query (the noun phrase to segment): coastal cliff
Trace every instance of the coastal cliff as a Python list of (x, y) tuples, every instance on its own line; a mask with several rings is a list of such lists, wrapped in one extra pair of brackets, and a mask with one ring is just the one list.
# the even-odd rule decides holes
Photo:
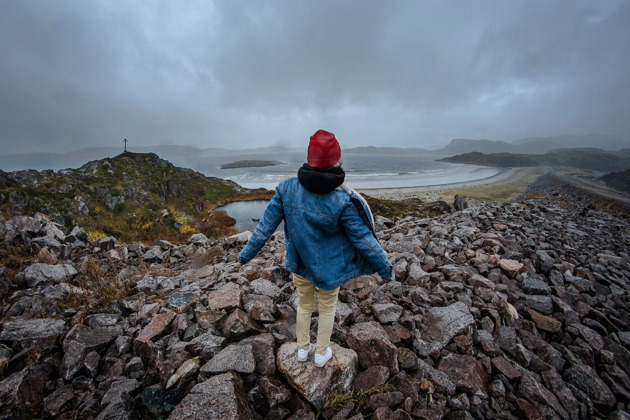
[(409, 217), (394, 221), (377, 216), (377, 235), (394, 266), (397, 281), (383, 285), (376, 276), (362, 276), (342, 286), (333, 335), (333, 359), (322, 369), (295, 361), (295, 289), (283, 265), (285, 247), (281, 231), (276, 233), (255, 260), (241, 267), (236, 256), (248, 238), (247, 232), (215, 240), (196, 233), (180, 247), (167, 241), (120, 243), (114, 236), (92, 241), (80, 226), (70, 230), (40, 214), (10, 218), (0, 223), (2, 267), (0, 271), (0, 418), (142, 418), (303, 419), (319, 417), (328, 419), (549, 418), (626, 418), (630, 410), (630, 226), (628, 207), (577, 191), (554, 177), (544, 176), (519, 199), (503, 203), (484, 203), (432, 217)]

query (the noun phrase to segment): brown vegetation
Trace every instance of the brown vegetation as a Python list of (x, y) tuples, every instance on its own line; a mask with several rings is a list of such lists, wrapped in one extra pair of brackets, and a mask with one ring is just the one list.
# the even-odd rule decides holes
[(77, 287), (69, 292), (63, 305), (68, 308), (86, 307), (89, 311), (103, 306), (112, 301), (125, 298), (132, 294), (134, 288), (130, 283), (122, 281), (111, 264), (99, 264), (93, 257), (87, 256), (82, 264), (80, 272), (76, 279)]

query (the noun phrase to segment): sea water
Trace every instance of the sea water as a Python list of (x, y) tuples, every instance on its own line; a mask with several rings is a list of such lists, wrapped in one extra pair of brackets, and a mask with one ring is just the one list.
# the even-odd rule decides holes
[[(347, 184), (356, 189), (363, 190), (382, 188), (392, 188), (440, 185), (483, 179), (499, 173), (499, 169), (472, 165), (456, 164), (436, 161), (444, 156), (413, 154), (374, 154), (344, 153), (342, 157)], [(274, 189), (277, 184), (283, 180), (296, 175), (299, 168), (304, 164), (305, 153), (285, 153), (281, 155), (262, 154), (229, 157), (224, 156), (220, 157), (224, 163), (247, 159), (274, 160), (283, 162), (279, 165), (263, 167), (227, 169), (221, 169), (218, 163), (206, 165), (203, 172), (210, 176), (215, 176), (232, 180), (247, 188), (257, 188)], [(221, 208), (236, 220), (236, 230), (254, 230), (267, 205), (267, 201), (233, 202)]]
[[(371, 189), (411, 187), (449, 184), (477, 180), (490, 177), (500, 172), (497, 168), (442, 162), (437, 160), (445, 156), (422, 154), (370, 154), (346, 152), (342, 154), (342, 166), (346, 174), (346, 183), (353, 188), (362, 190)], [(225, 155), (221, 156), (221, 162), (226, 163), (232, 161), (249, 159), (266, 160), (274, 160), (282, 163), (274, 166), (222, 169), (220, 161), (206, 163), (201, 170), (204, 174), (231, 180), (246, 188), (263, 188), (273, 190), (278, 183), (290, 177), (296, 176), (298, 170), (305, 162), (305, 152), (284, 152), (280, 154), (266, 153), (259, 153), (255, 155), (239, 155), (231, 158)]]

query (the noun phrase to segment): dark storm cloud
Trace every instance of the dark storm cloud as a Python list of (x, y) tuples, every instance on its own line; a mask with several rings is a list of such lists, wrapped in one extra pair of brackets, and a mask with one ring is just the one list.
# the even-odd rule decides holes
[(455, 137), (505, 139), (544, 135), (602, 133), (629, 137), (630, 39), (630, 3), (625, 1), (537, 1), (423, 2), (401, 1), (185, 1), (4, 1), (0, 2), (0, 122), (3, 151), (66, 150), (89, 146), (117, 145), (126, 136), (136, 145), (179, 144), (207, 147), (246, 147), (275, 144), (302, 145), (310, 133), (323, 126), (335, 132), (347, 147), (367, 144), (436, 147)]

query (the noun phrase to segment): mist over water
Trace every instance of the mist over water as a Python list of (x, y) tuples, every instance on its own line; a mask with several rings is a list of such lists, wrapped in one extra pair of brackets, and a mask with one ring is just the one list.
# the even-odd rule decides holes
[[(501, 169), (471, 165), (456, 164), (435, 161), (445, 156), (413, 154), (367, 154), (346, 152), (342, 154), (343, 168), (346, 173), (346, 183), (356, 189), (391, 188), (439, 185), (483, 179), (499, 173)], [(221, 164), (231, 161), (225, 156), (221, 156), (221, 162), (207, 161), (199, 170), (206, 175), (229, 179), (247, 188), (259, 188), (274, 189), (279, 182), (294, 176), (305, 161), (305, 153), (290, 152), (278, 155), (271, 153), (261, 153), (254, 155), (235, 155), (232, 161), (250, 159), (280, 161), (280, 165), (263, 167), (220, 169)]]

